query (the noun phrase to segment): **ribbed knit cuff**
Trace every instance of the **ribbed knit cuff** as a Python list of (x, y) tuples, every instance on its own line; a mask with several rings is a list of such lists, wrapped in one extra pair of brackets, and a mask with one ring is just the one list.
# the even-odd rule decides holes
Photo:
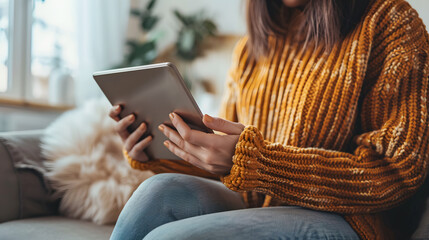
[(260, 176), (260, 171), (264, 168), (262, 164), (258, 163), (257, 159), (262, 156), (259, 149), (264, 147), (264, 140), (258, 129), (252, 126), (249, 126), (244, 129), (239, 138), (239, 140), (236, 146), (235, 153), (233, 157), (233, 165), (231, 169), (230, 174), (223, 177), (221, 177), (221, 181), (229, 188), (234, 191), (250, 191), (258, 187), (260, 184), (258, 180)]
[(124, 148), (123, 150), (123, 154), (124, 156), (127, 160), (129, 164), (133, 169), (144, 170), (150, 170), (158, 165), (159, 165), (159, 163), (155, 161), (141, 162), (130, 157), (128, 153)]

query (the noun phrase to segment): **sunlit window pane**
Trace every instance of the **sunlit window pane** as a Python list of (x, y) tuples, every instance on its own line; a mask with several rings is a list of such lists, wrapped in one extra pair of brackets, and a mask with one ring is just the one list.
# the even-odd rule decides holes
[(76, 56), (76, 45), (73, 39), (73, 31), (75, 22), (70, 10), (73, 4), (73, 0), (63, 0), (59, 1), (51, 0), (35, 0), (34, 5), (32, 35), (32, 59), (31, 63), (32, 83), (31, 93), (33, 98), (55, 104), (66, 104), (70, 103), (72, 97), (68, 88), (71, 84), (73, 80), (72, 73)]
[(0, 92), (5, 92), (8, 87), (8, 62), (9, 46), (8, 42), (9, 28), (9, 0), (0, 0)]

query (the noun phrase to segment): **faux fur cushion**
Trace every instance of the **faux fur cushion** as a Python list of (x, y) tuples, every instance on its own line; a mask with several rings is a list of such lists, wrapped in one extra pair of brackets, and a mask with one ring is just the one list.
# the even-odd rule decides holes
[(152, 173), (135, 170), (130, 167), (122, 155), (122, 143), (120, 137), (114, 132), (114, 121), (108, 117), (109, 103), (104, 99), (90, 101), (80, 108), (67, 112), (61, 116), (47, 128), (42, 139), (42, 153), (47, 160), (46, 165), (48, 169), (47, 177), (57, 192), (62, 198), (60, 205), (60, 213), (68, 217), (90, 220), (98, 224), (107, 224), (115, 222), (126, 202), (140, 183), (152, 175)]

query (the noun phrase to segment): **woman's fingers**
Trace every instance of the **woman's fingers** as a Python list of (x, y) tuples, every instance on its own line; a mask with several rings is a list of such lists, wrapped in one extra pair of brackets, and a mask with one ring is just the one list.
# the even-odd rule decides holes
[(209, 148), (212, 147), (212, 140), (210, 136), (212, 136), (215, 134), (210, 134), (200, 131), (191, 129), (183, 120), (179, 115), (175, 113), (171, 113), (169, 116), (173, 124), (177, 130), (180, 135), (185, 141), (198, 146), (201, 146)]
[(116, 105), (112, 107), (109, 112), (109, 117), (118, 122), (119, 121), (120, 121), (119, 115), (121, 111), (121, 109), (120, 105)]
[(226, 166), (215, 164), (208, 164), (203, 161), (199, 158), (188, 152), (184, 150), (179, 147), (173, 142), (169, 140), (165, 140), (164, 144), (172, 153), (193, 165), (199, 168), (207, 171), (214, 174), (221, 174), (228, 171), (231, 167), (230, 166)]
[(183, 121), (179, 115), (172, 113), (170, 116), (172, 122), (177, 131), (170, 128), (163, 124), (160, 125), (160, 130), (170, 139), (164, 142), (164, 143), (170, 151), (179, 157), (195, 166), (215, 174), (225, 174), (229, 172), (233, 164), (232, 157), (234, 154), (234, 150), (240, 134), (244, 127), (243, 125), (234, 123), (227, 121), (223, 121), (219, 120), (220, 126), (219, 128), (227, 132), (236, 133), (224, 135), (210, 134), (195, 130), (193, 130)]
[(178, 132), (170, 128), (163, 124), (159, 125), (159, 130), (172, 142), (181, 149), (183, 149), (188, 152), (191, 152), (197, 156), (201, 154), (199, 154), (201, 150), (200, 148), (184, 140)]
[[(216, 155), (226, 150), (219, 150), (204, 148), (199, 145), (195, 145), (188, 142), (184, 140), (178, 132), (164, 125), (160, 125), (159, 129), (160, 129), (169, 140), (167, 143), (173, 143), (175, 146), (170, 146), (166, 145), (170, 151), (175, 149), (174, 153), (178, 156), (185, 160), (190, 161), (195, 165), (201, 168), (205, 168), (207, 170), (212, 170), (212, 167), (215, 167), (217, 155)], [(215, 144), (220, 141), (224, 141), (221, 136), (212, 134), (206, 136)], [(217, 152), (215, 153), (213, 157), (213, 151)], [(188, 155), (184, 154), (188, 152)], [(176, 153), (182, 154), (178, 155)]]
[(124, 146), (125, 150), (126, 150), (129, 152), (143, 135), (146, 132), (147, 128), (146, 124), (145, 123), (141, 123), (139, 127), (133, 132), (131, 133), (125, 141)]
[(137, 159), (140, 161), (144, 162), (149, 160), (148, 157), (144, 151), (144, 149), (148, 147), (152, 140), (153, 139), (152, 136), (148, 136), (136, 144), (132, 147), (131, 151), (129, 151), (129, 157), (130, 155), (133, 159)]
[(127, 129), (135, 120), (135, 116), (132, 114), (131, 114), (126, 117), (120, 120), (115, 126), (115, 130), (120, 136), (124, 143), (126, 140), (129, 136), (130, 135)]
[(152, 136), (148, 136), (142, 140), (135, 145), (132, 150), (133, 151), (139, 152), (143, 152), (148, 146), (152, 141), (153, 137)]
[(184, 160), (197, 167), (202, 168), (201, 163), (201, 161), (197, 158), (196, 157), (180, 148), (171, 141), (167, 140), (164, 143), (165, 146), (174, 154)]
[(244, 130), (245, 126), (240, 123), (236, 122), (229, 121), (221, 118), (214, 117), (208, 116), (210, 115), (205, 114), (203, 118), (203, 123), (209, 128), (213, 130), (225, 133), (231, 135), (240, 135), (243, 130)]

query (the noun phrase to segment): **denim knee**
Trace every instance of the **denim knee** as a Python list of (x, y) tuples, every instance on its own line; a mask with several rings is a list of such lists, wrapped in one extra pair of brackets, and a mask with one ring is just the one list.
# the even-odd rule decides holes
[(140, 199), (139, 203), (147, 208), (157, 208), (160, 215), (164, 214), (172, 216), (176, 219), (182, 219), (184, 213), (186, 216), (198, 213), (189, 213), (191, 212), (198, 211), (198, 208), (194, 208), (199, 205), (198, 203), (198, 197), (192, 186), (196, 177), (182, 174), (170, 173), (161, 173), (153, 176), (143, 182), (133, 194), (133, 198)]
[(166, 223), (179, 219), (195, 215), (196, 214), (188, 204), (195, 206), (195, 202), (187, 196), (190, 195), (184, 179), (188, 179), (189, 176), (178, 174), (158, 174), (144, 181), (133, 194), (127, 203), (120, 215), (114, 230), (110, 239), (142, 239), (148, 233), (155, 228)]
[[(133, 197), (139, 197), (143, 195), (147, 196), (158, 197), (167, 197), (170, 195), (166, 189), (169, 188), (177, 189), (178, 188), (183, 188), (184, 181), (181, 179), (189, 177), (187, 175), (172, 173), (160, 173), (162, 174), (157, 174), (149, 178), (140, 184), (133, 194)], [(186, 188), (181, 190), (186, 191)]]
[(155, 175), (142, 183), (132, 196), (121, 213), (112, 235), (112, 239), (122, 239), (124, 238), (141, 239), (154, 229), (165, 224), (179, 220), (210, 213), (240, 209), (245, 207), (240, 194), (232, 191), (227, 188), (219, 181), (211, 180), (189, 175), (168, 173)]

